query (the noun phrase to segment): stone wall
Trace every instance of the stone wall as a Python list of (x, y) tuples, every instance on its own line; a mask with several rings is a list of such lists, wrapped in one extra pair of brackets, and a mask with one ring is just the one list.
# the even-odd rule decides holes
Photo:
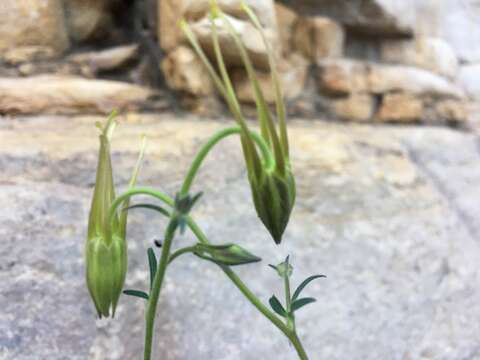
[[(473, 99), (480, 99), (480, 21), (480, 4), (474, 0), (410, 0), (406, 1), (382, 0), (294, 0), (249, 0), (249, 4), (259, 17), (278, 60), (289, 112), (314, 117), (323, 114), (340, 119), (364, 122), (418, 122), (442, 124), (464, 124), (469, 116), (468, 110)], [(214, 87), (203, 67), (176, 24), (182, 18), (188, 20), (208, 55), (212, 52), (208, 14), (209, 1), (173, 0), (135, 0), (144, 13), (133, 13), (134, 6), (127, 7), (119, 0), (86, 1), (82, 0), (4, 0), (0, 6), (0, 46), (0, 95), (13, 101), (20, 91), (13, 96), (7, 92), (18, 83), (21, 91), (24, 85), (19, 78), (48, 74), (57, 84), (67, 77), (68, 84), (79, 84), (78, 80), (90, 79), (92, 86), (104, 89), (106, 83), (95, 82), (98, 77), (108, 80), (120, 80), (142, 86), (152, 85), (151, 73), (160, 72), (167, 87), (175, 91), (181, 101), (194, 111), (218, 112), (222, 107)], [(266, 52), (259, 34), (240, 9), (240, 0), (219, 0), (220, 7), (226, 12), (241, 35), (256, 68), (268, 102), (274, 101)], [(220, 30), (220, 41), (235, 88), (241, 101), (253, 105), (254, 98), (238, 53), (226, 33)], [(25, 99), (21, 99), (21, 106), (0, 107), (0, 113), (38, 111), (25, 105)], [(140, 30), (122, 20), (136, 17), (148, 19)], [(78, 111), (106, 111), (111, 107), (85, 106), (73, 106)], [(47, 103), (40, 108), (54, 112), (71, 105), (58, 105), (58, 98), (50, 110)], [(126, 99), (121, 108), (144, 102), (145, 98)], [(151, 39), (150, 48), (138, 39), (143, 36)], [(149, 52), (163, 53), (162, 57), (153, 58)], [(156, 7), (158, 22), (154, 19), (152, 7)], [(99, 99), (98, 103), (111, 103), (107, 100)], [(123, 18), (117, 15), (123, 10)], [(149, 94), (160, 93), (157, 89)]]

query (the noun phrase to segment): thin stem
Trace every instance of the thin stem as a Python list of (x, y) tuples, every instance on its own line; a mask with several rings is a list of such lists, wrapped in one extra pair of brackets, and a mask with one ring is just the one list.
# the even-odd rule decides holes
[(169, 258), (169, 264), (173, 262), (175, 259), (184, 254), (189, 253), (193, 253), (197, 249), (196, 246), (192, 246), (188, 247), (185, 247), (173, 252)]
[(151, 358), (153, 337), (156, 310), (161, 289), (169, 260), (171, 247), (177, 226), (177, 216), (175, 213), (172, 217), (166, 230), (165, 239), (162, 249), (162, 251), (158, 269), (154, 278), (153, 285), (151, 290), (147, 307), (146, 318), (146, 323), (144, 356), (144, 360), (150, 360)]
[[(222, 266), (221, 269), (234, 284), (250, 302), (254, 306), (282, 332), (286, 335), (296, 350), (300, 360), (308, 360), (308, 357), (304, 349), (302, 344), (295, 331), (291, 329), (278, 318), (269, 308), (265, 306), (239, 277), (236, 273), (226, 266)], [(132, 188), (120, 195), (112, 204), (109, 215), (111, 219), (115, 213), (116, 209), (122, 202), (122, 201), (135, 195), (149, 195), (172, 207), (174, 203), (170, 197), (160, 192), (150, 188)], [(167, 263), (171, 245), (173, 238), (169, 239), (169, 233), (170, 223), (167, 229), (167, 235), (162, 250), (159, 268), (155, 277), (149, 304), (150, 311), (150, 303), (154, 296), (154, 288), (158, 286), (157, 302)], [(188, 216), (187, 221), (189, 227), (197, 238), (199, 242), (206, 244), (210, 243), (206, 236), (192, 218)], [(151, 345), (153, 334), (146, 334), (145, 351), (145, 356), (144, 360), (150, 360), (151, 350)], [(159, 273), (164, 266), (163, 273), (159, 278)], [(147, 346), (150, 348), (149, 353), (147, 353)], [(153, 322), (150, 326), (153, 332)], [(152, 309), (153, 312), (157, 309), (155, 304), (155, 309)]]
[[(250, 302), (259, 311), (277, 327), (280, 331), (286, 335), (296, 350), (300, 360), (308, 360), (308, 357), (299, 338), (298, 337), (294, 329), (290, 328), (281, 320), (266, 306), (261, 302), (258, 298), (231, 268), (226, 266), (220, 266), (221, 269), (234, 284)], [(189, 217), (187, 222), (189, 227), (200, 242), (206, 244), (210, 243), (206, 236), (192, 218)]]
[[(219, 131), (215, 134), (205, 143), (197, 154), (192, 163), (182, 186), (181, 191), (182, 194), (187, 194), (200, 167), (208, 154), (216, 144), (217, 144), (223, 139), (234, 134), (242, 134), (242, 129), (237, 126), (235, 127), (230, 127)], [(251, 136), (256, 143), (262, 153), (266, 168), (269, 169), (273, 168), (274, 164), (273, 157), (268, 145), (263, 138), (253, 131), (250, 131)]]
[(149, 195), (159, 200), (172, 207), (174, 206), (174, 200), (165, 194), (161, 192), (151, 188), (141, 187), (136, 187), (127, 190), (115, 199), (110, 207), (109, 213), (110, 225), (117, 209), (124, 200), (128, 199), (133, 196), (138, 195)]
[[(295, 325), (293, 315), (291, 312), (291, 298), (290, 283), (288, 274), (287, 275), (286, 273), (284, 277), (285, 295), (287, 316), (287, 326), (294, 331), (295, 331)], [(287, 268), (287, 273), (288, 273), (288, 269)]]

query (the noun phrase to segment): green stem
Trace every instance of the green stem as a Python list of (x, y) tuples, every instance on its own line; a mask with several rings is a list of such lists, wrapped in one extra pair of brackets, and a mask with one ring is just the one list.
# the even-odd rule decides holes
[(161, 192), (151, 188), (141, 187), (137, 187), (129, 189), (120, 195), (115, 199), (110, 207), (109, 214), (110, 223), (113, 218), (115, 213), (120, 205), (124, 200), (128, 199), (133, 196), (138, 195), (148, 195), (153, 197), (159, 200), (172, 207), (174, 206), (174, 200), (169, 197)]
[[(234, 134), (241, 134), (243, 130), (239, 127), (230, 127), (219, 131), (215, 134), (205, 143), (197, 154), (192, 163), (182, 186), (181, 191), (182, 194), (187, 194), (200, 167), (206, 157), (213, 147), (223, 139)], [(265, 167), (270, 170), (274, 165), (273, 157), (268, 145), (262, 137), (254, 131), (250, 131), (250, 133), (262, 153), (263, 158), (265, 162)]]
[[(308, 360), (308, 357), (295, 331), (291, 329), (276, 316), (268, 307), (264, 305), (240, 278), (229, 267), (223, 266), (221, 269), (240, 291), (250, 302), (254, 306), (282, 332), (290, 341), (296, 350), (300, 360)], [(109, 217), (112, 218), (118, 206), (126, 199), (136, 195), (149, 195), (161, 201), (170, 206), (174, 205), (173, 199), (160, 192), (150, 188), (132, 188), (122, 194), (111, 204)], [(194, 234), (201, 243), (208, 244), (210, 243), (208, 239), (191, 217), (188, 217), (188, 225)], [(165, 242), (163, 246), (160, 266), (165, 266), (169, 256), (163, 255), (169, 253), (171, 244), (171, 239), (167, 243), (168, 237), (166, 237)], [(164, 274), (162, 274), (162, 278), (157, 278), (160, 267), (154, 279), (154, 286), (160, 280), (158, 291), (160, 291), (161, 284)], [(151, 347), (151, 340), (152, 335), (150, 335), (150, 349)], [(149, 303), (153, 297), (152, 293)], [(147, 350), (147, 340), (145, 346)], [(156, 302), (158, 301), (158, 293)], [(147, 356), (145, 360), (149, 359)]]
[(287, 274), (285, 274), (284, 279), (286, 305), (287, 317), (287, 327), (288, 327), (294, 331), (295, 331), (295, 326), (293, 314), (291, 311), (291, 298), (290, 283), (288, 273), (288, 268), (287, 270)]
[(146, 316), (145, 345), (144, 352), (144, 360), (151, 360), (152, 346), (155, 320), (158, 301), (161, 289), (169, 260), (171, 247), (177, 226), (177, 215), (173, 214), (166, 230), (165, 239), (163, 246), (158, 268), (154, 279), (148, 302)]
[(197, 249), (196, 246), (188, 246), (190, 247), (185, 247), (178, 250), (171, 254), (170, 258), (169, 259), (169, 264), (173, 262), (175, 259), (184, 254), (189, 253), (193, 253)]
[[(283, 333), (287, 336), (296, 350), (300, 360), (308, 360), (308, 357), (303, 346), (294, 329), (289, 327), (268, 308), (258, 298), (231, 268), (226, 266), (220, 266), (221, 269), (240, 291), (250, 302), (255, 307)], [(206, 244), (210, 243), (206, 236), (195, 222), (189, 216), (188, 221), (189, 227), (200, 242)]]

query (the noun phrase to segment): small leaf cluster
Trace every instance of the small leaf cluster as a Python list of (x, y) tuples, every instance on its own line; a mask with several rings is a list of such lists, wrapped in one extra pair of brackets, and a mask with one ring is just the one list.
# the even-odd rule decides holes
[(287, 257), (285, 261), (275, 266), (270, 264), (269, 266), (275, 270), (282, 279), (284, 279), (286, 286), (286, 299), (287, 303), (285, 307), (282, 304), (278, 298), (274, 295), (269, 299), (269, 303), (272, 309), (279, 315), (287, 319), (294, 319), (294, 313), (301, 308), (316, 301), (316, 299), (312, 297), (308, 297), (300, 298), (301, 292), (313, 281), (320, 278), (326, 278), (326, 275), (313, 275), (304, 280), (296, 289), (292, 296), (290, 296), (290, 287), (289, 282), (293, 272), (293, 268), (289, 261), (289, 257)]
[(177, 214), (177, 224), (176, 224), (179, 228), (181, 234), (184, 234), (186, 228), (188, 215), (193, 207), (203, 194), (204, 193), (200, 192), (194, 195), (177, 193), (175, 197), (175, 202), (174, 207)]

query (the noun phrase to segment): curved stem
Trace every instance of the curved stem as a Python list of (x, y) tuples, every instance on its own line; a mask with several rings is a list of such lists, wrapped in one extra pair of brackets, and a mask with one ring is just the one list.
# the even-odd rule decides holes
[(169, 258), (169, 264), (173, 262), (175, 259), (184, 254), (189, 253), (193, 253), (196, 249), (196, 247), (194, 246), (188, 246), (190, 247), (185, 247), (173, 252)]
[[(291, 328), (287, 325), (279, 318), (266, 306), (261, 302), (258, 298), (231, 268), (226, 266), (220, 266), (221, 269), (234, 284), (250, 302), (254, 306), (282, 332), (287, 336), (296, 350), (300, 360), (308, 360), (308, 357), (303, 346), (294, 329)], [(188, 225), (194, 234), (201, 243), (210, 244), (209, 240), (192, 218), (188, 217)]]
[(144, 360), (151, 360), (153, 337), (156, 310), (161, 289), (169, 260), (171, 247), (177, 226), (177, 221), (175, 213), (172, 217), (166, 230), (165, 239), (162, 249), (161, 257), (159, 262), (159, 266), (155, 275), (147, 306), (146, 319), (146, 323), (144, 356)]
[[(242, 128), (238, 127), (230, 127), (219, 131), (210, 138), (203, 146), (197, 154), (192, 163), (182, 186), (181, 191), (182, 194), (187, 194), (198, 171), (205, 158), (215, 145), (228, 136), (235, 134), (242, 134)], [(269, 169), (273, 168), (274, 164), (274, 160), (268, 145), (262, 137), (257, 133), (251, 130), (250, 133), (262, 153), (266, 168)]]
[[(300, 360), (308, 360), (308, 357), (295, 331), (291, 329), (285, 324), (266, 306), (257, 297), (240, 278), (236, 273), (226, 266), (221, 266), (221, 269), (240, 291), (250, 302), (254, 306), (282, 332), (287, 336), (296, 350)], [(161, 201), (170, 206), (174, 206), (174, 201), (168, 196), (160, 192), (150, 188), (132, 188), (120, 195), (111, 205), (109, 215), (111, 219), (119, 205), (126, 199), (136, 195), (149, 195)], [(157, 302), (168, 260), (173, 234), (171, 234), (172, 239), (169, 239), (170, 235), (168, 231), (170, 227), (171, 221), (167, 230), (167, 234), (162, 250), (160, 262), (160, 266), (155, 277), (153, 286), (158, 288), (158, 294), (156, 294), (156, 302)], [(156, 310), (156, 306), (151, 308), (150, 304), (154, 296), (152, 287), (152, 293), (147, 314), (152, 312), (153, 316), (147, 317), (147, 329), (152, 329), (146, 335), (145, 350), (145, 360), (151, 359), (147, 356), (151, 356), (151, 344), (153, 336), (153, 329), (154, 314)], [(210, 243), (206, 236), (192, 218), (188, 216), (187, 221), (189, 227), (197, 238), (199, 242), (206, 244)], [(147, 354), (147, 344), (150, 349)], [(176, 215), (172, 214), (172, 219)], [(159, 272), (162, 271), (160, 277)]]
[(172, 207), (174, 206), (174, 201), (167, 195), (161, 192), (151, 188), (141, 187), (135, 187), (126, 191), (120, 195), (115, 199), (110, 207), (109, 214), (109, 222), (110, 224), (117, 209), (124, 200), (128, 199), (133, 196), (138, 195), (149, 195), (159, 200)]

